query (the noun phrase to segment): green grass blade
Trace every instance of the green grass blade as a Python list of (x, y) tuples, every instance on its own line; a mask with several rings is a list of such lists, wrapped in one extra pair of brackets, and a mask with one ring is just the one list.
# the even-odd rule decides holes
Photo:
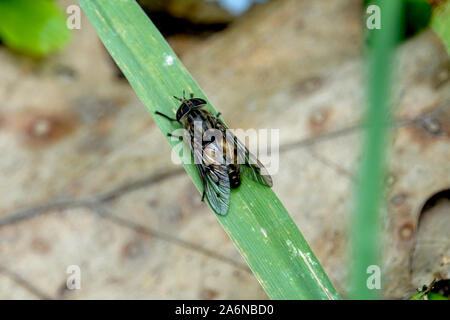
[(442, 3), (434, 10), (433, 15), (432, 22), (432, 26), (435, 31), (441, 38), (446, 47), (448, 53), (450, 54), (450, 0)]
[[(245, 178), (238, 190), (232, 192), (229, 212), (225, 217), (217, 216), (218, 220), (232, 240), (270, 298), (277, 299), (338, 299), (339, 297), (309, 246), (286, 210), (271, 189), (260, 185)], [(173, 114), (177, 105), (172, 96), (181, 94), (183, 89), (189, 92), (194, 92), (197, 97), (206, 98), (201, 90), (158, 31), (134, 0), (78, 0), (108, 50), (127, 78), (141, 100), (153, 117), (155, 109), (167, 114)], [(163, 118), (155, 116), (154, 120), (164, 134), (173, 130), (176, 126)], [(183, 165), (198, 189), (202, 190), (199, 174), (193, 165)], [(167, 139), (172, 146), (176, 143)], [(205, 61), (205, 63), (214, 63), (214, 61)]]
[(367, 51), (368, 107), (366, 113), (366, 123), (361, 166), (358, 186), (356, 194), (356, 204), (352, 232), (353, 257), (352, 290), (351, 297), (355, 299), (372, 299), (378, 296), (379, 290), (367, 287), (367, 281), (370, 274), (367, 274), (367, 268), (372, 265), (380, 266), (379, 260), (380, 226), (380, 208), (383, 192), (383, 182), (385, 174), (385, 153), (388, 124), (388, 111), (391, 80), (391, 65), (394, 48), (402, 33), (400, 24), (402, 8), (401, 1), (384, 0), (372, 2), (380, 6), (381, 16), (381, 29), (371, 30), (373, 41)]

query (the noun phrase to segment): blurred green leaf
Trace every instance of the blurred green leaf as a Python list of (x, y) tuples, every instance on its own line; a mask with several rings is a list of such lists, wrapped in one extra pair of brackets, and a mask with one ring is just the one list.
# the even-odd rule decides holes
[(406, 39), (413, 36), (429, 26), (431, 19), (432, 8), (430, 3), (425, 0), (408, 0), (405, 2), (404, 13), (404, 33), (403, 38)]
[(374, 299), (378, 297), (379, 291), (368, 286), (369, 266), (380, 266), (380, 232), (382, 219), (380, 213), (383, 205), (383, 200), (386, 154), (389, 118), (390, 96), (392, 89), (392, 57), (401, 32), (402, 19), (400, 18), (404, 11), (404, 2), (396, 0), (379, 0), (375, 3), (380, 7), (382, 23), (380, 29), (368, 30), (371, 35), (372, 43), (366, 52), (367, 102), (367, 108), (365, 118), (364, 141), (362, 145), (362, 158), (359, 171), (359, 176), (356, 186), (356, 202), (353, 216), (352, 239), (352, 286), (350, 298), (355, 299)]
[(443, 296), (438, 293), (433, 292), (429, 292), (431, 293), (428, 293), (428, 299), (431, 300), (447, 300), (449, 299)]
[(436, 279), (434, 279), (430, 284), (429, 286), (425, 285), (421, 288), (423, 289), (417, 289), (418, 291), (418, 293), (412, 297), (411, 296), (410, 300), (425, 300), (425, 298), (430, 291), (433, 287), (436, 281)]
[[(428, 285), (429, 286), (425, 285), (420, 290), (419, 289), (417, 294), (410, 298), (410, 300), (425, 300), (426, 297), (428, 301), (429, 300), (450, 300), (445, 296), (444, 296), (437, 292), (440, 290), (435, 286), (440, 286), (438, 285), (437, 284), (437, 279), (435, 279)], [(440, 285), (442, 286), (442, 281), (439, 281)]]
[[(403, 2), (402, 9), (399, 19), (402, 23), (398, 23), (399, 32), (397, 41), (400, 42), (409, 38), (415, 35), (426, 28), (427, 28), (430, 23), (432, 14), (432, 7), (430, 3), (425, 0), (392, 0), (395, 1)], [(373, 32), (366, 32), (366, 42), (370, 47), (373, 43), (373, 38), (376, 32), (380, 30), (370, 30)], [(367, 8), (370, 4), (379, 5), (379, 0), (364, 0), (364, 8)], [(383, 12), (381, 12), (381, 26), (383, 27), (384, 17)]]
[(53, 1), (47, 0), (0, 0), (0, 38), (5, 44), (11, 48), (21, 52), (37, 56), (42, 56), (61, 48), (67, 43), (70, 34), (69, 30), (66, 26), (66, 17), (59, 7)]
[(418, 292), (417, 294), (410, 298), (410, 300), (424, 300), (426, 293), (427, 292)]
[(446, 47), (449, 54), (450, 54), (450, 1), (446, 1), (436, 8), (433, 12), (432, 23), (431, 23), (433, 28), (436, 32), (442, 39)]

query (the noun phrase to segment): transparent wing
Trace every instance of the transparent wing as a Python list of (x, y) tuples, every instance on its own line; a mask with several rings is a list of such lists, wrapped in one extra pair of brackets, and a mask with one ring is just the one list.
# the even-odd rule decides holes
[(217, 214), (222, 215), (226, 215), (228, 211), (229, 207), (230, 197), (230, 186), (229, 181), (228, 174), (225, 167), (221, 167), (218, 169), (207, 167), (201, 164), (197, 164), (198, 171), (206, 183), (206, 196), (209, 203), (212, 208)]
[(268, 173), (267, 170), (259, 160), (253, 154), (249, 152), (245, 145), (232, 133), (227, 129), (227, 141), (234, 141), (235, 155), (233, 156), (237, 157), (238, 164), (240, 164), (240, 169), (242, 174), (255, 181), (263, 185), (271, 187), (273, 186), (273, 182), (271, 177)]
[(245, 164), (240, 166), (241, 173), (247, 177), (263, 185), (265, 185), (271, 187), (273, 186), (273, 182), (271, 176), (267, 174), (262, 175), (260, 167), (261, 169), (261, 167), (265, 169), (262, 165), (263, 164), (259, 163), (260, 166), (258, 166), (250, 164), (251, 165)]
[(226, 215), (229, 209), (230, 195), (230, 186), (227, 168), (226, 165), (221, 163), (214, 155), (218, 150), (218, 147), (216, 143), (211, 143), (204, 147), (202, 146), (202, 142), (191, 139), (191, 146), (197, 168), (205, 184), (206, 197), (210, 205), (215, 212), (220, 215)]

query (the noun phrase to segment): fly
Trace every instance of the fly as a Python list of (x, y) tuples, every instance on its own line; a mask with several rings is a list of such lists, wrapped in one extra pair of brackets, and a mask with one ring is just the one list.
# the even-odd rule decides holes
[[(263, 185), (272, 187), (272, 180), (259, 160), (252, 154), (248, 150), (243, 143), (234, 136), (219, 117), (220, 113), (215, 115), (205, 108), (207, 102), (203, 99), (194, 97), (191, 92), (189, 100), (185, 97), (185, 93), (183, 90), (183, 98), (173, 97), (181, 102), (174, 118), (157, 111), (155, 113), (173, 122), (178, 122), (189, 132), (189, 146), (194, 158), (196, 167), (200, 175), (203, 187), (202, 202), (206, 198), (215, 212), (220, 215), (226, 215), (229, 207), (231, 189), (239, 187), (241, 183), (241, 174)], [(218, 139), (215, 134), (208, 140), (195, 138), (199, 134), (197, 124), (203, 132), (219, 132)], [(175, 136), (169, 133), (168, 136)]]

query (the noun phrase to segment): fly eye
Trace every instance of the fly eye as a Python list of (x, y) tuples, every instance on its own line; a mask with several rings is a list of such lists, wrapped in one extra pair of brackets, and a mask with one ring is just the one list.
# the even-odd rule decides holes
[(206, 101), (202, 99), (198, 98), (195, 98), (190, 100), (191, 102), (194, 106), (195, 107), (202, 105), (205, 105), (206, 103)]
[(189, 110), (189, 107), (185, 105), (183, 106), (181, 112), (182, 110), (182, 114), (186, 114)]

